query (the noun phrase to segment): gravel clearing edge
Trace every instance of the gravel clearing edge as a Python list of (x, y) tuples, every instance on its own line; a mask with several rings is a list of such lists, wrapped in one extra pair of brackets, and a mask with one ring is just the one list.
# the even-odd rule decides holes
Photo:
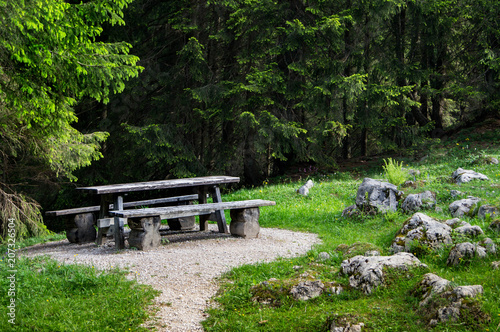
[(130, 272), (129, 277), (143, 284), (148, 284), (162, 292), (155, 300), (155, 306), (159, 309), (154, 319), (145, 325), (155, 325), (159, 331), (204, 331), (200, 322), (206, 318), (205, 312), (218, 289), (216, 278), (233, 268), (241, 265), (272, 261), (280, 257), (285, 258), (300, 256), (308, 252), (313, 245), (321, 242), (315, 234), (268, 228), (262, 228), (257, 239), (244, 239), (216, 232), (217, 225), (210, 225), (210, 232), (190, 232), (167, 235), (168, 243), (148, 252), (127, 249), (116, 252), (113, 242), (99, 247), (92, 243), (80, 245), (70, 243), (66, 240), (36, 245), (22, 250), (22, 255), (29, 257), (40, 255), (47, 255), (63, 263), (92, 265), (96, 268), (106, 270), (114, 267), (127, 268)]

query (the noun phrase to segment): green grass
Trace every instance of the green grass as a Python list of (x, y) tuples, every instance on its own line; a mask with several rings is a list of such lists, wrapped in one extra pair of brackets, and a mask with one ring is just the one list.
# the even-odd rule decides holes
[[(147, 329), (139, 326), (149, 317), (148, 305), (157, 293), (149, 286), (140, 285), (136, 282), (127, 280), (123, 271), (113, 270), (105, 272), (96, 271), (93, 267), (80, 265), (68, 265), (59, 263), (46, 257), (27, 258), (21, 257), (16, 259), (14, 273), (9, 265), (6, 255), (0, 260), (0, 331), (146, 331)], [(15, 298), (15, 324), (9, 323), (7, 313), (11, 298)], [(10, 282), (7, 278), (15, 273), (15, 296), (9, 295)]]
[[(364, 331), (500, 331), (500, 270), (491, 270), (491, 261), (499, 260), (500, 255), (490, 255), (487, 259), (475, 261), (471, 264), (452, 268), (445, 266), (451, 245), (433, 253), (416, 252), (420, 258), (429, 268), (412, 272), (410, 277), (390, 273), (390, 285), (376, 290), (373, 294), (368, 296), (347, 287), (349, 283), (346, 277), (338, 274), (342, 260), (357, 254), (363, 254), (367, 249), (378, 249), (383, 254), (389, 254), (388, 249), (401, 225), (409, 216), (400, 211), (389, 215), (367, 216), (350, 219), (341, 217), (343, 209), (353, 204), (358, 187), (364, 177), (384, 179), (382, 164), (365, 173), (317, 174), (311, 177), (315, 184), (307, 197), (296, 194), (295, 190), (307, 179), (294, 183), (281, 183), (279, 178), (265, 181), (261, 187), (241, 190), (226, 195), (225, 200), (253, 199), (267, 199), (276, 201), (276, 206), (261, 208), (260, 223), (262, 227), (273, 227), (317, 233), (324, 242), (311, 250), (306, 256), (292, 259), (282, 259), (276, 262), (235, 268), (221, 278), (221, 290), (217, 300), (220, 306), (210, 309), (210, 317), (203, 323), (206, 331), (326, 331), (328, 323), (339, 317), (347, 317), (352, 323), (363, 322), (365, 326)], [(500, 147), (489, 142), (500, 142), (500, 133), (488, 133), (485, 140), (474, 141), (466, 136), (453, 140), (446, 146), (429, 150), (425, 161), (416, 161), (409, 158), (398, 159), (408, 169), (417, 169), (422, 173), (416, 177), (417, 188), (404, 188), (405, 195), (430, 190), (436, 192), (441, 212), (423, 211), (429, 215), (440, 220), (452, 219), (447, 207), (453, 200), (449, 190), (459, 190), (468, 195), (482, 198), (482, 204), (500, 205), (500, 166), (481, 162), (481, 157), (488, 156), (500, 159)], [(418, 305), (419, 299), (413, 296), (411, 290), (421, 281), (423, 273), (432, 272), (459, 285), (481, 284), (485, 291), (480, 300), (481, 308), (492, 318), (489, 323), (479, 322), (470, 316), (466, 325), (461, 322), (440, 324), (433, 328), (426, 326)], [(348, 289), (343, 294), (337, 295), (325, 293), (316, 299), (304, 302), (293, 301), (288, 294), (290, 284), (306, 271), (313, 278), (342, 284)], [(491, 181), (476, 181), (458, 186), (450, 181), (451, 173), (459, 167), (475, 170), (488, 176)], [(264, 304), (252, 300), (252, 288), (271, 278), (277, 278), (272, 304)], [(486, 234), (475, 241), (488, 236), (492, 238), (500, 250), (500, 236), (488, 229), (489, 222), (475, 218), (463, 217), (471, 224), (481, 226)], [(350, 253), (336, 249), (341, 243), (350, 246), (357, 244), (357, 249)], [(332, 258), (325, 262), (318, 262), (318, 252), (327, 251)], [(300, 270), (294, 270), (292, 266), (301, 266)]]

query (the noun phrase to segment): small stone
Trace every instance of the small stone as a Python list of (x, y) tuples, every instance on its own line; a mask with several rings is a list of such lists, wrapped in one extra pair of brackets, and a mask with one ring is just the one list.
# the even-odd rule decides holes
[(442, 322), (453, 321), (457, 321), (460, 315), (460, 311), (459, 308), (451, 307), (445, 307), (438, 309), (438, 313), (437, 313), (439, 321)]
[(343, 292), (343, 287), (339, 285), (340, 286), (333, 286), (329, 288), (329, 291), (333, 294), (339, 295), (339, 294)]
[(497, 158), (491, 157), (486, 157), (487, 162), (491, 164), (497, 165), (499, 164), (499, 160)]
[(460, 227), (463, 226), (471, 226), (470, 224), (466, 222), (461, 220), (458, 218), (454, 218), (452, 219), (446, 220), (445, 223), (446, 224), (451, 227), (454, 228)]
[(356, 205), (352, 205), (344, 209), (342, 213), (342, 217), (350, 217), (361, 214)]
[(329, 254), (326, 252), (320, 252), (318, 255), (318, 260), (323, 261), (329, 260), (331, 258), (330, 254)]
[(380, 252), (376, 250), (372, 250), (365, 252), (364, 256), (380, 256)]
[(492, 269), (496, 270), (500, 268), (500, 261), (495, 261), (491, 263), (491, 265)]
[(297, 193), (301, 195), (306, 196), (309, 194), (309, 189), (311, 189), (314, 185), (313, 181), (312, 180), (308, 180), (306, 183), (297, 190)]

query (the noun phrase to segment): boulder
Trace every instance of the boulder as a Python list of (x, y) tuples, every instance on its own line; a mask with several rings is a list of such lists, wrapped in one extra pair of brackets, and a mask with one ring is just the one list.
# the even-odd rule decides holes
[(424, 274), (423, 280), (416, 286), (412, 293), (421, 299), (419, 303), (420, 311), (426, 311), (425, 316), (429, 321), (429, 326), (434, 326), (440, 323), (450, 321), (458, 321), (464, 314), (466, 315), (469, 310), (475, 312), (477, 319), (488, 319), (487, 315), (481, 312), (481, 309), (477, 302), (469, 301), (464, 301), (464, 299), (474, 299), (478, 296), (483, 293), (483, 287), (480, 285), (473, 285), (453, 287), (451, 282), (432, 273)]
[(401, 198), (404, 192), (399, 191), (395, 185), (387, 182), (383, 182), (369, 178), (365, 178), (358, 189), (356, 200), (356, 205), (360, 211), (376, 211), (380, 212), (395, 211), (397, 210), (398, 202)]
[(438, 221), (422, 213), (416, 213), (405, 222), (393, 241), (391, 248), (391, 252), (410, 252), (412, 243), (416, 241), (421, 244), (432, 249), (436, 249), (444, 244), (451, 244), (452, 240), (451, 236), (452, 228), (446, 224)]
[(231, 220), (230, 225), (230, 233), (235, 236), (246, 238), (257, 238), (260, 232), (260, 225), (258, 221), (260, 216), (260, 210), (257, 206), (256, 208), (236, 209), (230, 210), (230, 216)]
[(309, 194), (309, 189), (313, 187), (314, 185), (313, 181), (312, 180), (308, 180), (305, 184), (298, 189), (297, 192), (298, 193), (301, 195), (306, 196)]
[(478, 226), (476, 225), (472, 226), (469, 224), (470, 225), (466, 225), (458, 227), (454, 229), (454, 233), (455, 233), (470, 237), (475, 237), (479, 235), (484, 234), (483, 230)]
[(495, 254), (496, 250), (494, 243), (489, 238), (488, 241), (484, 241), (479, 243), (473, 244), (469, 242), (460, 243), (453, 247), (449, 254), (447, 261), (447, 265), (452, 266), (456, 266), (462, 263), (466, 263), (477, 257), (478, 258), (485, 258), (489, 252)]
[(411, 194), (406, 197), (402, 204), (402, 210), (405, 212), (414, 212), (418, 211), (422, 209), (426, 209), (433, 208), (436, 204), (436, 194), (430, 191), (426, 191), (418, 194)]
[(323, 283), (319, 279), (314, 281), (307, 281), (301, 282), (295, 286), (290, 290), (290, 293), (295, 300), (299, 300), (306, 301), (313, 298), (317, 297), (321, 295), (325, 287)]
[(500, 210), (498, 207), (491, 205), (483, 205), (479, 207), (477, 215), (480, 219), (486, 219), (486, 217), (488, 214), (491, 219), (492, 220), (500, 216)]
[(351, 287), (362, 290), (366, 294), (370, 294), (373, 290), (384, 282), (384, 268), (408, 270), (408, 267), (428, 267), (422, 263), (411, 253), (405, 253), (401, 252), (391, 256), (363, 256), (359, 255), (347, 260), (344, 260), (341, 264), (341, 272), (344, 274), (349, 276), (349, 282)]
[(145, 251), (157, 248), (161, 242), (161, 236), (159, 230), (161, 223), (161, 217), (146, 217), (144, 218), (128, 218), (128, 224), (131, 229), (128, 241), (130, 246)]
[(470, 196), (468, 196), (468, 198), (452, 202), (449, 206), (449, 210), (453, 217), (461, 217), (466, 214), (469, 215), (474, 211), (474, 209), (481, 200), (481, 199), (476, 197)]
[(469, 182), (474, 179), (485, 180), (489, 180), (489, 178), (485, 175), (476, 172), (471, 170), (465, 170), (461, 168), (458, 168), (457, 170), (452, 173), (452, 177), (455, 182), (455, 183), (459, 184)]
[(461, 263), (469, 260), (475, 256), (476, 250), (476, 246), (469, 242), (466, 242), (455, 245), (450, 252), (447, 261), (447, 265), (451, 266), (455, 266)]
[(500, 261), (495, 261), (491, 263), (491, 266), (493, 270), (496, 270), (500, 268)]
[(78, 214), (73, 217), (68, 219), (66, 225), (66, 235), (69, 242), (74, 243), (88, 243), (96, 241), (97, 233), (95, 227), (96, 222), (95, 217), (93, 213), (81, 213), (83, 214)]

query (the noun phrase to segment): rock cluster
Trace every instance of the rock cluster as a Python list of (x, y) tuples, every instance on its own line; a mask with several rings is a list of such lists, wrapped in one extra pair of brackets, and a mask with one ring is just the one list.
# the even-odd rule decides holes
[(455, 266), (463, 263), (470, 262), (473, 258), (477, 258), (481, 259), (487, 257), (488, 253), (491, 254), (496, 254), (496, 247), (494, 243), (491, 239), (487, 238), (486, 239), (478, 243), (465, 242), (455, 245), (450, 252), (447, 261), (447, 265), (451, 266)]
[(451, 244), (452, 240), (451, 236), (452, 232), (452, 228), (445, 223), (436, 220), (422, 213), (417, 212), (406, 221), (396, 236), (390, 248), (392, 252), (410, 252), (413, 245), (417, 243), (432, 249), (436, 249), (444, 244)]
[(456, 321), (467, 311), (474, 311), (479, 319), (487, 319), (486, 315), (481, 312), (477, 302), (471, 301), (466, 299), (475, 299), (479, 295), (483, 293), (483, 288), (481, 285), (461, 286), (453, 287), (451, 282), (432, 273), (428, 273), (414, 290), (413, 294), (421, 298), (419, 306), (427, 318), (430, 326), (434, 326), (441, 322)]
[[(428, 252), (451, 247), (447, 260), (447, 266), (453, 266), (470, 263), (473, 259), (482, 259), (497, 253), (494, 241), (489, 238), (484, 238), (484, 230), (480, 227), (459, 219), (464, 216), (471, 217), (476, 216), (481, 219), (491, 221), (489, 228), (500, 233), (499, 207), (480, 204), (481, 199), (472, 196), (454, 201), (447, 208), (454, 218), (443, 221), (437, 220), (417, 211), (432, 209), (443, 211), (437, 204), (436, 194), (428, 191), (417, 194), (410, 194), (402, 201), (401, 211), (414, 214), (404, 223), (392, 242), (390, 250), (395, 255), (389, 256), (372, 255), (367, 250), (364, 255), (358, 255), (343, 261), (341, 265), (341, 273), (349, 276), (349, 286), (362, 291), (366, 294), (370, 294), (379, 286), (385, 283), (387, 269), (397, 269), (405, 271), (411, 267), (427, 268), (412, 252)], [(472, 317), (479, 322), (489, 319), (482, 311), (477, 298), (484, 291), (481, 285), (452, 287), (451, 282), (429, 272), (413, 292), (421, 297), (420, 305), (430, 326), (434, 326), (442, 322), (459, 320), (465, 316)], [(361, 215), (367, 212), (385, 212), (398, 210), (398, 202), (404, 195), (393, 185), (386, 182), (365, 178), (359, 187), (356, 197), (356, 204), (343, 210), (343, 216)], [(490, 180), (485, 175), (460, 168), (451, 175), (458, 185), (475, 179)], [(331, 325), (331, 331), (351, 331), (352, 324)], [(467, 194), (453, 189), (450, 193), (452, 198), (463, 197)], [(491, 263), (492, 269), (500, 269), (500, 261)], [(341, 250), (345, 255), (347, 251)]]

